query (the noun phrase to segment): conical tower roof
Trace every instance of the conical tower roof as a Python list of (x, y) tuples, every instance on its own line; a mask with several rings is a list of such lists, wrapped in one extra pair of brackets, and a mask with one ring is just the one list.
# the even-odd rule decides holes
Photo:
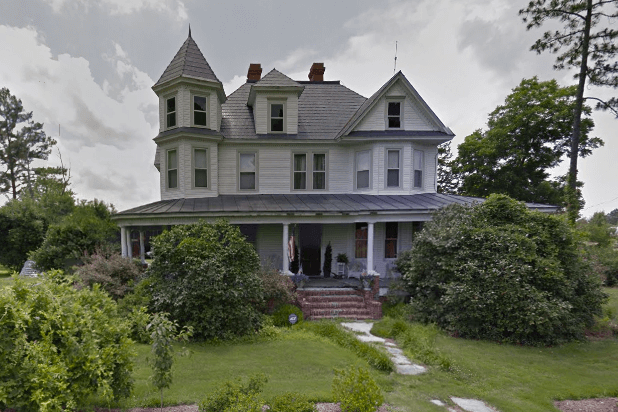
[(160, 85), (174, 79), (182, 76), (202, 79), (221, 83), (214, 73), (197, 45), (191, 36), (190, 30), (189, 35), (158, 81), (153, 87)]

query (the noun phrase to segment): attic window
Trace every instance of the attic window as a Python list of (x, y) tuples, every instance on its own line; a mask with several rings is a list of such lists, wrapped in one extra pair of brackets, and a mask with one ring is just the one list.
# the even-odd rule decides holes
[(176, 125), (176, 108), (175, 97), (171, 97), (173, 98), (168, 98), (166, 101), (166, 124), (167, 128), (175, 127)]
[(270, 104), (269, 132), (284, 132), (285, 126), (285, 116), (284, 118), (285, 110), (285, 102), (274, 102)]
[(400, 101), (389, 101), (387, 109), (387, 123), (389, 129), (397, 129), (401, 128), (401, 106), (402, 106)]

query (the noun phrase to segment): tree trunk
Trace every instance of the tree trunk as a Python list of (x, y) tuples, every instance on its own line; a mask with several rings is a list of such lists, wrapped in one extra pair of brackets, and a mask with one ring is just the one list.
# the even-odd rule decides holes
[(587, 5), (584, 32), (583, 33), (581, 55), (581, 62), (579, 74), (579, 80), (574, 111), (574, 117), (571, 143), (570, 164), (567, 185), (567, 211), (569, 220), (574, 223), (579, 214), (579, 203), (577, 193), (577, 166), (579, 151), (579, 146), (581, 131), (581, 119), (584, 96), (585, 83), (588, 69), (587, 64), (588, 59), (592, 12), (593, 6), (593, 0), (587, 0)]

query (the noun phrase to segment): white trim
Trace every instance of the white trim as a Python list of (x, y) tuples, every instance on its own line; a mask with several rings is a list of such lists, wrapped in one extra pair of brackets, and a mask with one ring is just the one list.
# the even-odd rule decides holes
[[(413, 189), (423, 189), (425, 185), (425, 158), (423, 150), (414, 149), (412, 159), (412, 185)], [(416, 174), (417, 170), (421, 172), (421, 179), (420, 185), (417, 186), (416, 181)], [(416, 155), (418, 152), (420, 155), (420, 169), (416, 169)]]
[[(403, 168), (402, 169), (403, 163), (403, 147), (387, 147), (384, 152), (385, 153), (384, 174), (384, 189), (398, 189), (402, 188), (403, 172), (402, 174)], [(395, 186), (388, 186), (388, 170), (395, 170), (389, 168), (389, 157), (388, 159), (389, 152), (394, 152), (392, 151), (398, 152), (398, 165), (397, 169), (398, 171), (398, 184)]]
[[(163, 121), (165, 126), (164, 129), (167, 130), (179, 127), (179, 113), (178, 94), (176, 93), (168, 96), (164, 96), (164, 117)], [(174, 111), (168, 113), (168, 101), (174, 98)], [(168, 115), (174, 114), (175, 124), (171, 126), (168, 123)]]
[[(190, 94), (190, 108), (191, 126), (201, 128), (211, 128), (210, 125), (210, 97), (209, 93), (205, 93), (197, 91), (192, 90)], [(203, 112), (206, 118), (206, 125), (199, 125), (195, 123), (195, 113), (196, 111), (194, 107), (194, 97), (200, 97), (205, 98), (205, 111)]]
[[(267, 132), (275, 134), (287, 134), (287, 98), (267, 98)], [(272, 124), (271, 119), (272, 121), (271, 113), (272, 115), (271, 106), (274, 104), (281, 104), (283, 107), (283, 130), (279, 131), (272, 131)], [(278, 117), (274, 118), (278, 120)]]
[[(180, 180), (179, 159), (180, 155), (179, 151), (179, 147), (174, 147), (166, 150), (165, 159), (165, 186), (166, 190), (178, 190), (180, 186)], [(174, 169), (170, 169), (169, 164), (169, 156), (170, 152), (175, 152), (176, 156), (176, 168)], [(170, 187), (169, 176), (169, 172), (176, 169), (176, 186), (174, 187)]]
[[(329, 170), (329, 150), (312, 150), (306, 151), (300, 150), (298, 151), (292, 150), (290, 160), (291, 158), (290, 173), (291, 176), (290, 187), (291, 192), (305, 192), (310, 191), (323, 192), (328, 190), (329, 186), (328, 180)], [(294, 160), (295, 155), (305, 155), (305, 159), (306, 167), (304, 172), (305, 174), (305, 189), (299, 189), (295, 188), (295, 174), (300, 172), (294, 170), (295, 165)], [(324, 171), (314, 170), (314, 159), (316, 155), (324, 155)], [(314, 173), (324, 173), (324, 188), (320, 189), (313, 188), (315, 182)]]
[[(394, 96), (390, 96), (385, 98), (385, 130), (404, 130), (404, 117), (405, 97)], [(389, 116), (388, 109), (390, 103), (399, 103), (399, 115), (393, 115)], [(389, 117), (395, 118), (398, 117), (399, 119), (399, 127), (390, 127)]]
[[(192, 144), (191, 149), (191, 185), (192, 189), (210, 189), (211, 187), (210, 181), (211, 177), (210, 166), (210, 151), (208, 147), (202, 146), (193, 146)], [(205, 151), (206, 167), (204, 168), (199, 168), (199, 170), (206, 170), (206, 186), (196, 186), (195, 182), (196, 172), (198, 169), (196, 166), (195, 154), (196, 150), (201, 150)]]
[[(259, 178), (258, 180), (259, 172), (259, 150), (251, 150), (247, 151), (243, 150), (238, 150), (236, 158), (237, 160), (236, 179), (237, 177), (237, 188), (238, 192), (257, 192), (259, 189)], [(256, 186), (252, 189), (242, 189), (240, 186), (240, 172), (241, 174), (240, 165), (240, 155), (253, 154), (254, 156), (254, 163), (255, 169), (253, 173), (255, 174), (254, 185)], [(245, 173), (252, 173), (250, 172), (242, 172)]]
[[(372, 189), (373, 177), (372, 171), (373, 161), (372, 151), (370, 148), (365, 150), (360, 150), (355, 152), (354, 157), (354, 174), (353, 179), (354, 191), (364, 191)], [(358, 169), (358, 161), (359, 155), (366, 152), (367, 152), (369, 156), (368, 182), (368, 186), (360, 188), (358, 186), (357, 178), (359, 170)], [(365, 169), (360, 170), (365, 172)]]

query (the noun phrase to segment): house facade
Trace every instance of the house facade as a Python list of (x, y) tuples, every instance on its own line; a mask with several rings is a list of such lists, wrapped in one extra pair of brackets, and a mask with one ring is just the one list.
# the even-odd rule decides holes
[[(145, 235), (173, 225), (223, 218), (237, 225), (255, 247), (263, 262), (269, 261), (284, 272), (289, 270), (291, 241), (297, 246), (304, 274), (321, 276), (325, 248), (330, 242), (333, 255), (346, 253), (353, 273), (374, 270), (386, 279), (394, 275), (393, 264), (399, 253), (410, 248), (413, 236), (434, 211), (453, 203), (471, 203), (476, 199), (437, 193), (437, 146), (454, 138), (454, 134), (440, 120), (401, 72), (397, 73), (368, 99), (342, 85), (339, 81), (324, 80), (325, 66), (321, 63), (312, 64), (306, 81), (294, 80), (274, 69), (263, 76), (260, 64), (250, 64), (246, 83), (227, 96), (221, 84), (190, 34), (153, 89), (159, 99), (159, 133), (154, 139), (157, 147), (153, 163), (160, 173), (160, 201), (120, 212), (113, 217), (121, 228), (122, 250), (125, 256), (145, 255)], [(333, 258), (332, 273), (337, 269)]]

